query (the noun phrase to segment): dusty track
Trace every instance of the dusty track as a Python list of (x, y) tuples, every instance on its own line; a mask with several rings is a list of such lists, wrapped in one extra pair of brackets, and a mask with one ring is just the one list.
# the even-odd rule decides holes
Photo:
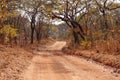
[[(99, 65), (95, 63), (89, 62), (85, 60), (75, 56), (64, 55), (63, 53), (52, 51), (54, 52), (50, 51), (52, 52), (47, 51), (47, 52), (41, 51), (43, 52), (38, 52), (38, 55), (35, 55), (35, 56), (32, 61), (32, 63), (25, 72), (24, 75), (24, 80), (120, 80), (120, 75), (116, 74), (112, 74), (110, 69), (107, 69), (102, 66)], [(55, 44), (50, 47), (46, 48), (48, 50), (59, 50), (67, 43), (63, 42), (56, 42)], [(57, 54), (54, 54), (55, 53)], [(57, 55), (58, 54), (60, 55)]]

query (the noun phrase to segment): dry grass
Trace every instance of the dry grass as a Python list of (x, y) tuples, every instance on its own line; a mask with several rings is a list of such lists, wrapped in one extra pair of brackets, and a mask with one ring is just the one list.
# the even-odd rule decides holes
[(67, 54), (74, 55), (82, 56), (86, 58), (91, 59), (98, 62), (102, 63), (102, 64), (110, 66), (115, 68), (120, 69), (120, 55), (109, 54), (99, 53), (95, 52), (97, 51), (83, 50), (71, 50), (67, 48), (65, 48), (64, 47), (63, 52)]
[(39, 47), (43, 45), (45, 45), (52, 44), (54, 41), (50, 39), (45, 39), (40, 41), (42, 42), (39, 44), (37, 42), (31, 45), (32, 44), (27, 44), (26, 46), (22, 46), (22, 48), (21, 48), (18, 46), (14, 46), (10, 47), (12, 46), (8, 44), (9, 45), (0, 45), (0, 80), (23, 80), (21, 75), (26, 68), (28, 67), (33, 56), (34, 51), (38, 48), (36, 47)]
[(31, 58), (32, 58), (32, 54), (22, 49), (18, 48), (13, 48), (5, 47), (1, 45), (0, 46), (0, 80), (22, 80), (22, 76), (21, 75), (24, 69), (26, 69), (26, 68), (30, 62)]

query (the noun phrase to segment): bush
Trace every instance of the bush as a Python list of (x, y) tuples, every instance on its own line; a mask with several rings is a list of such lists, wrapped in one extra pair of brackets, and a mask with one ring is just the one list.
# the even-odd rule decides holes
[(9, 41), (11, 39), (15, 37), (17, 37), (17, 29), (13, 28), (9, 25), (4, 26), (1, 30), (0, 28), (0, 34), (3, 34), (4, 36), (5, 41)]

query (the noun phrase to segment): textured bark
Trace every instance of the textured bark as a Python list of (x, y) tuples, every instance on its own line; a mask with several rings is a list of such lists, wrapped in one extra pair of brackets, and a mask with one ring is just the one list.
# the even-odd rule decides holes
[(34, 37), (35, 25), (35, 15), (33, 15), (31, 21), (31, 44), (35, 43), (34, 42)]

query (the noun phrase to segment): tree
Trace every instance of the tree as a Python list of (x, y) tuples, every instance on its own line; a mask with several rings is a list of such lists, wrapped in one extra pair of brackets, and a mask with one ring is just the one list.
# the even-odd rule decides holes
[(28, 14), (30, 20), (31, 28), (31, 44), (33, 44), (34, 38), (34, 34), (35, 30), (36, 22), (39, 12), (42, 12), (42, 5), (44, 1), (42, 0), (23, 0), (22, 3), (22, 5), (20, 6), (22, 6), (24, 11)]
[(49, 6), (52, 6), (52, 9), (47, 9), (50, 10), (51, 10), (52, 18), (56, 18), (60, 19), (65, 22), (66, 22), (67, 25), (72, 29), (75, 43), (79, 44), (80, 42), (80, 38), (83, 40), (85, 40), (85, 34), (82, 26), (80, 21), (83, 17), (84, 16), (87, 14), (86, 10), (87, 6), (84, 4), (87, 3), (87, 5), (90, 5), (91, 0), (87, 1), (79, 0), (58, 0), (54, 1), (52, 0), (50, 4), (49, 2)]
[(11, 40), (11, 38), (16, 37), (17, 33), (16, 31), (17, 31), (14, 27), (13, 25), (7, 24), (9, 23), (8, 19), (10, 18), (8, 17), (15, 16), (15, 13), (16, 11), (10, 7), (12, 6), (10, 5), (11, 1), (3, 0), (1, 1), (0, 2), (0, 36), (2, 40), (2, 43), (4, 43), (6, 39), (6, 41)]
[(44, 18), (44, 15), (42, 14), (41, 13), (38, 19), (37, 24), (35, 28), (36, 33), (36, 37), (39, 44), (42, 37), (42, 28), (44, 24), (43, 22)]
[(102, 26), (104, 26), (103, 30), (105, 31), (110, 28), (109, 27), (107, 20), (108, 22), (107, 16), (110, 12), (110, 11), (120, 8), (120, 5), (117, 3), (115, 3), (115, 0), (110, 0), (112, 1), (106, 0), (94, 0), (97, 6), (99, 11), (100, 11), (101, 14), (102, 12), (102, 16), (104, 21), (104, 25)]

